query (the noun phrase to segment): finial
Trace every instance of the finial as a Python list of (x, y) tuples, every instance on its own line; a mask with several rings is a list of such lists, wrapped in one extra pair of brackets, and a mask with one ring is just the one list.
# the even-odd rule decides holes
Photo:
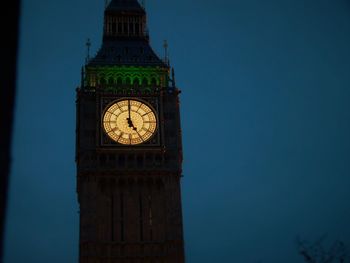
[(169, 63), (168, 52), (168, 44), (167, 40), (164, 40), (164, 44), (163, 45), (165, 53), (164, 58), (165, 63), (167, 64)]
[(89, 38), (88, 37), (86, 44), (87, 50), (86, 61), (84, 62), (88, 63), (90, 59), (90, 52), (91, 42)]

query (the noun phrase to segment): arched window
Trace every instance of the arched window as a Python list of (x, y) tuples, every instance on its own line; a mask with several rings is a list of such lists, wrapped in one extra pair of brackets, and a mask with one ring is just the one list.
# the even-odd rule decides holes
[(101, 154), (99, 157), (101, 165), (102, 163), (103, 165), (106, 161), (106, 155), (105, 154)]
[(125, 84), (127, 85), (131, 85), (131, 81), (130, 77), (126, 77)]
[(113, 85), (114, 84), (114, 80), (113, 77), (110, 77), (108, 81), (109, 86), (110, 85)]
[(129, 34), (132, 35), (134, 34), (134, 24), (135, 23), (131, 22), (129, 24)]
[(106, 84), (106, 79), (102, 76), (101, 75), (99, 82), (99, 83), (103, 85)]
[(90, 80), (90, 86), (95, 87), (96, 85), (96, 76), (95, 75), (91, 75)]
[(118, 23), (118, 34), (122, 34), (122, 24), (119, 20)]
[(139, 78), (137, 77), (135, 77), (133, 81), (134, 86), (139, 86), (140, 84)]
[(125, 165), (125, 156), (126, 155), (122, 154), (118, 156), (118, 163), (120, 167), (124, 167)]
[(128, 35), (128, 22), (124, 21), (124, 30), (123, 31), (124, 35)]
[(107, 20), (107, 30), (108, 34), (111, 34), (112, 26), (112, 22), (111, 18), (108, 17)]
[(116, 24), (114, 21), (112, 24), (112, 34), (116, 34), (117, 28)]
[(118, 77), (117, 79), (117, 83), (118, 85), (122, 85), (123, 83), (122, 77)]
[(143, 167), (143, 164), (144, 160), (142, 155), (138, 155), (137, 158), (137, 167), (139, 167), (139, 168)]
[(156, 78), (152, 78), (151, 83), (154, 87), (155, 86), (157, 85), (157, 82)]
[(146, 77), (144, 79), (143, 77), (142, 84), (143, 86), (147, 86), (148, 85), (148, 81)]

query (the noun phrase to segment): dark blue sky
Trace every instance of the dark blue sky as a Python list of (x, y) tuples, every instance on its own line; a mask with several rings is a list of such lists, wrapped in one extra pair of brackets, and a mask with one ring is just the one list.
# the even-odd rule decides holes
[[(350, 2), (346, 0), (193, 0), (161, 1), (147, 0), (151, 43), (158, 54), (162, 54), (162, 41), (167, 38), (170, 46), (171, 63), (176, 69), (177, 83), (183, 92), (181, 96), (184, 151), (183, 206), (187, 263), (235, 262), (244, 263), (303, 263), (297, 252), (295, 241), (297, 235), (312, 241), (327, 233), (329, 242), (338, 239), (345, 241), (350, 250), (350, 31)], [(78, 245), (78, 208), (75, 190), (75, 88), (80, 84), (80, 69), (85, 57), (85, 40), (90, 37), (93, 44), (92, 49), (94, 54), (100, 46), (104, 0), (23, 0), (22, 12), (18, 91), (13, 152), (13, 162), (8, 214), (5, 263), (77, 263)]]

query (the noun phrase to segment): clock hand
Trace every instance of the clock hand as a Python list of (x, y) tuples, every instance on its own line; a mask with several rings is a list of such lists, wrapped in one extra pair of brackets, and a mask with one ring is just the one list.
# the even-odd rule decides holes
[(129, 115), (129, 119), (131, 122), (131, 118), (130, 105), (130, 100), (128, 100), (128, 115), (129, 113), (128, 117)]
[(134, 131), (137, 131), (137, 129), (134, 125), (131, 119), (131, 109), (130, 100), (128, 100), (128, 115), (129, 117), (127, 119), (129, 127), (129, 128), (133, 128)]
[(130, 120), (129, 125), (129, 127), (136, 131), (137, 129), (134, 125), (132, 121), (133, 120)]
[(128, 100), (128, 116), (127, 120), (129, 128), (135, 127), (134, 126), (131, 119), (131, 115), (130, 104), (130, 100)]

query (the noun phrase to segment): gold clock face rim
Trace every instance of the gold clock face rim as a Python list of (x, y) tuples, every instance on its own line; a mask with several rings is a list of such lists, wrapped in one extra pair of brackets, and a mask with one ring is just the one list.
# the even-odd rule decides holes
[(131, 98), (126, 98), (114, 101), (105, 108), (102, 117), (102, 126), (105, 133), (110, 139), (119, 144), (124, 145), (140, 145), (150, 140), (155, 134), (158, 127), (157, 116), (152, 106), (142, 100)]

